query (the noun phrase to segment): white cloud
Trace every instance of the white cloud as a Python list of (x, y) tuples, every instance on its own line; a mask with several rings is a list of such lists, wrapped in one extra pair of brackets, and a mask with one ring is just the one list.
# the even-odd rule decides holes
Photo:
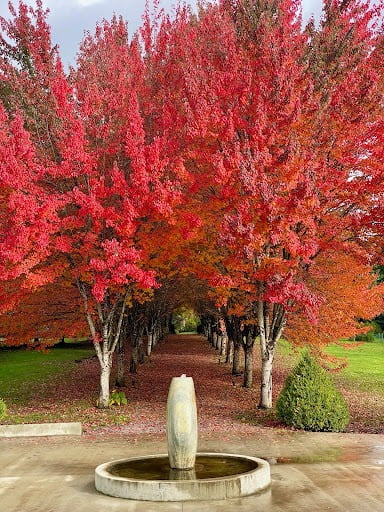
[(322, 1), (320, 0), (302, 0), (303, 14), (304, 18), (307, 18), (312, 15), (315, 15), (315, 17), (319, 18), (321, 14), (322, 8)]
[[(58, 15), (61, 13), (75, 10), (84, 8), (88, 8), (97, 4), (102, 4), (108, 2), (105, 0), (43, 0), (44, 6), (48, 7), (53, 14)], [(31, 3), (33, 1), (27, 0)]]
[(81, 7), (87, 7), (98, 3), (102, 3), (105, 1), (103, 0), (77, 0), (78, 5)]
[[(43, 0), (43, 6), (49, 9), (52, 13), (57, 14), (61, 12), (65, 12), (81, 8), (85, 8), (93, 6), (93, 5), (107, 3), (107, 0)], [(4, 6), (0, 6), (0, 13), (5, 14), (8, 12), (7, 4), (4, 0)], [(28, 5), (35, 6), (35, 0), (22, 0)], [(17, 7), (18, 3), (18, 0), (12, 0), (13, 4)], [(0, 0), (0, 4), (2, 1)]]

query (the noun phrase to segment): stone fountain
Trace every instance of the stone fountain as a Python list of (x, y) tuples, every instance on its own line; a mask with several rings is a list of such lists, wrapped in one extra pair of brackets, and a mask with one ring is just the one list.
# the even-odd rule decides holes
[(234, 454), (218, 453), (197, 453), (197, 419), (196, 402), (193, 379), (183, 375), (172, 379), (169, 391), (167, 405), (167, 433), (168, 455), (155, 455), (111, 461), (98, 466), (95, 471), (95, 485), (97, 490), (107, 495), (134, 500), (159, 501), (215, 500), (247, 496), (266, 489), (271, 483), (269, 462), (258, 458)]

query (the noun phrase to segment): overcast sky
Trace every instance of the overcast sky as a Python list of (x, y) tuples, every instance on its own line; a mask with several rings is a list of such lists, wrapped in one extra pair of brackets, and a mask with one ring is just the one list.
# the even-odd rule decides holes
[[(43, 4), (50, 9), (49, 22), (52, 28), (52, 37), (55, 43), (59, 44), (61, 56), (65, 65), (74, 63), (76, 52), (85, 30), (93, 31), (97, 21), (104, 19), (110, 20), (113, 13), (122, 15), (128, 21), (132, 34), (139, 27), (146, 0), (43, 0)], [(303, 12), (305, 19), (312, 14), (320, 15), (322, 0), (303, 0)], [(8, 0), (0, 0), (0, 15), (8, 18), (9, 12), (7, 6)], [(170, 12), (175, 4), (175, 0), (160, 0), (160, 5)], [(23, 0), (30, 5), (35, 5), (35, 0)], [(194, 5), (196, 0), (190, 0), (186, 2)], [(18, 5), (18, 0), (13, 0), (14, 5)]]

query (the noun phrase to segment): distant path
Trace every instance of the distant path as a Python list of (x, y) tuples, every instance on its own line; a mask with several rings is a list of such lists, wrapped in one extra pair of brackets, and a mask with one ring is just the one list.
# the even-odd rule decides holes
[[(230, 366), (223, 364), (218, 364), (218, 356), (216, 351), (210, 347), (206, 339), (198, 335), (173, 335), (156, 347), (149, 360), (141, 366), (136, 376), (127, 375), (128, 384), (126, 391), (127, 396), (132, 407), (132, 416), (131, 421), (128, 425), (116, 428), (117, 432), (137, 434), (165, 432), (166, 410), (166, 403), (169, 386), (172, 378), (184, 374), (193, 377), (196, 391), (198, 413), (199, 431), (204, 433), (227, 432), (250, 433), (255, 431), (255, 427), (244, 423), (235, 418), (239, 414), (254, 409), (258, 402), (258, 389), (247, 390), (241, 387), (242, 382), (241, 378), (234, 379), (230, 373)], [(115, 427), (107, 427), (113, 431)]]

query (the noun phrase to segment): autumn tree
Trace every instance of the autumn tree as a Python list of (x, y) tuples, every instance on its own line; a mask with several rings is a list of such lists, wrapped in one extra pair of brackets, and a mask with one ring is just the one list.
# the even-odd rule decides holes
[(330, 343), (343, 339), (349, 338), (366, 331), (367, 327), (362, 324), (362, 319), (373, 319), (383, 308), (383, 284), (378, 285), (374, 283), (374, 276), (372, 267), (346, 253), (339, 254), (335, 252), (330, 253), (324, 252), (316, 260), (304, 277), (307, 286), (322, 299), (318, 312), (318, 322), (314, 324), (308, 320), (300, 309), (289, 316), (284, 335), (295, 345), (305, 344), (317, 352)]
[[(170, 178), (172, 163), (162, 155), (159, 137), (146, 139), (136, 88), (141, 79), (144, 67), (138, 40), (129, 41), (126, 25), (122, 19), (115, 18), (109, 23), (105, 22), (96, 29), (95, 37), (87, 35), (81, 48), (76, 69), (69, 82), (63, 71), (59, 57), (54, 54), (54, 72), (45, 77), (52, 118), (61, 126), (55, 133), (55, 153), (42, 152), (34, 132), (30, 135), (20, 116), (13, 123), (10, 117), (5, 117), (4, 124), (20, 134), (2, 145), (2, 150), (9, 155), (14, 146), (25, 144), (19, 151), (23, 163), (11, 161), (7, 169), (12, 185), (10, 195), (16, 199), (7, 203), (9, 224), (1, 226), (9, 247), (2, 247), (5, 264), (4, 276), (21, 279), (23, 288), (33, 281), (37, 284), (52, 282), (65, 273), (70, 281), (76, 284), (101, 368), (99, 407), (108, 407), (109, 385), (112, 357), (120, 336), (124, 317), (133, 289), (149, 289), (157, 286), (154, 270), (146, 268), (147, 253), (141, 249), (138, 234), (141, 223), (153, 217), (168, 218), (173, 200), (178, 197)], [(33, 34), (34, 39), (28, 48), (30, 61), (36, 66), (39, 61), (38, 31)], [(21, 4), (13, 26), (22, 31), (24, 24), (18, 21), (25, 16), (25, 6)], [(17, 182), (12, 174), (15, 166), (22, 178)], [(15, 32), (10, 30), (7, 37), (15, 39)], [(25, 150), (29, 150), (29, 160), (24, 157)], [(16, 258), (16, 244), (21, 248)], [(31, 201), (31, 210), (25, 207)]]
[[(62, 279), (58, 278), (54, 283), (49, 283), (44, 286), (39, 286), (35, 291), (31, 290), (26, 294), (24, 290), (21, 301), (0, 316), (0, 331), (8, 346), (24, 344), (38, 348), (45, 349), (64, 337), (89, 338), (89, 329), (84, 317), (81, 306), (81, 301), (78, 291), (74, 285), (64, 276)], [(7, 289), (8, 296), (12, 295), (13, 290)], [(12, 286), (18, 286), (17, 282)]]
[[(246, 301), (242, 306), (248, 325), (256, 325), (261, 347), (262, 373), (260, 406), (268, 409), (272, 404), (272, 369), (275, 348), (289, 317), (299, 311), (315, 325), (323, 297), (309, 286), (306, 277), (317, 258), (325, 252), (347, 253), (356, 262), (369, 258), (372, 247), (369, 241), (369, 213), (375, 206), (381, 190), (381, 166), (377, 157), (379, 140), (377, 121), (382, 114), (381, 93), (377, 86), (380, 74), (371, 62), (376, 36), (374, 21), (379, 11), (361, 2), (325, 2), (323, 18), (318, 29), (311, 24), (303, 32), (300, 11), (300, 3), (296, 1), (256, 1), (228, 0), (200, 11), (198, 20), (185, 28), (188, 37), (180, 51), (182, 58), (176, 72), (182, 74), (179, 111), (193, 128), (185, 133), (186, 166), (190, 173), (190, 189), (196, 201), (194, 208), (203, 224), (202, 229), (211, 234), (213, 222), (216, 230), (214, 271), (207, 278), (234, 291), (243, 290)], [(210, 199), (218, 212), (203, 215), (203, 209), (214, 212)]]

